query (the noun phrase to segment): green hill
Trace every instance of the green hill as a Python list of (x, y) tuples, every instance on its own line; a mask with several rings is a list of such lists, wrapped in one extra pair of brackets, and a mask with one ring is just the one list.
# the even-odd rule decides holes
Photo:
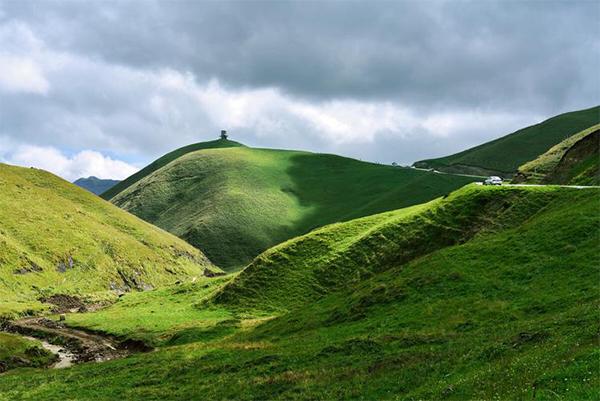
[(474, 181), (474, 177), (462, 177), (368, 163), (338, 156), (303, 152), (236, 147), (224, 149), (206, 149), (185, 154), (131, 186), (111, 199), (114, 204), (182, 238), (205, 252), (209, 259), (222, 268), (231, 270), (244, 266), (263, 251), (276, 244), (324, 225), (425, 202)]
[(450, 156), (416, 162), (414, 167), (423, 168), (433, 168), (444, 172), (487, 175), (499, 175), (507, 178), (511, 177), (521, 165), (538, 157), (565, 139), (600, 122), (600, 106), (558, 115), (538, 124), (522, 129), (511, 134)]
[(148, 292), (127, 294), (111, 307), (97, 313), (68, 315), (66, 322), (135, 338), (147, 338), (149, 332), (161, 344), (156, 352), (100, 364), (86, 364), (64, 371), (16, 370), (0, 377), (0, 392), (8, 399), (41, 400), (66, 399), (160, 399), (255, 400), (372, 399), (383, 400), (476, 399), (595, 400), (599, 389), (597, 305), (599, 297), (600, 244), (596, 235), (600, 229), (600, 190), (547, 187), (482, 187), (473, 185), (423, 205), (328, 226), (269, 250), (235, 277), (214, 279)]
[(220, 139), (217, 140), (192, 144), (175, 150), (161, 157), (131, 176), (117, 184), (101, 194), (102, 198), (109, 200), (135, 183), (151, 174), (155, 171), (163, 167), (172, 161), (188, 153), (204, 149), (226, 148), (233, 147), (241, 147), (243, 145), (234, 141)]
[(420, 205), (328, 226), (277, 246), (260, 255), (233, 280), (216, 298), (219, 303), (240, 307), (256, 306), (262, 309), (287, 310), (329, 293), (361, 282), (386, 269), (390, 266), (403, 264), (419, 257), (449, 246), (466, 242), (474, 237), (516, 227), (562, 197), (572, 196), (555, 189), (539, 189), (506, 187), (490, 189), (473, 185), (460, 190), (448, 197)]
[(536, 184), (543, 183), (586, 185), (600, 185), (600, 124), (597, 124), (566, 139), (553, 147), (544, 154), (520, 167), (513, 180), (515, 182), (523, 182)]
[(206, 268), (214, 268), (201, 252), (175, 237), (133, 216), (90, 193), (44, 171), (0, 164), (0, 300), (0, 315), (42, 308), (39, 299), (58, 294), (91, 296), (133, 289), (147, 289), (160, 284), (172, 283), (182, 278), (202, 275)]

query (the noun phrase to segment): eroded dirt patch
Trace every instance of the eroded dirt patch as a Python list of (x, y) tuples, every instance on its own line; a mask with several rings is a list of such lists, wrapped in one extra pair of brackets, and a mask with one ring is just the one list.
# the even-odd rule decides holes
[(55, 313), (60, 313), (89, 312), (98, 310), (109, 305), (109, 302), (102, 302), (90, 303), (78, 297), (64, 294), (56, 294), (46, 297), (40, 298), (39, 301), (53, 305), (52, 312)]

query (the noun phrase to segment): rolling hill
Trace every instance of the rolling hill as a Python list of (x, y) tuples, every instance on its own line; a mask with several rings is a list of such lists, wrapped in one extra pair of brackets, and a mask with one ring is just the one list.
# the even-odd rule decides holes
[(521, 165), (538, 157), (565, 139), (600, 122), (600, 105), (588, 109), (571, 112), (559, 115), (532, 126), (517, 131), (511, 134), (450, 156), (416, 162), (414, 166), (420, 168), (433, 168), (437, 170), (452, 173), (487, 175), (498, 175), (509, 179)]
[(94, 176), (91, 176), (86, 178), (80, 178), (73, 182), (74, 184), (91, 192), (97, 195), (99, 195), (108, 190), (120, 182), (119, 180), (104, 179), (100, 179)]
[(600, 124), (597, 124), (564, 140), (534, 160), (527, 163), (520, 167), (513, 180), (518, 183), (549, 184), (596, 185), (600, 185)]
[(175, 150), (161, 157), (131, 176), (122, 181), (101, 194), (102, 198), (109, 200), (135, 183), (151, 174), (155, 171), (163, 167), (172, 161), (188, 153), (200, 150), (207, 149), (238, 147), (244, 146), (243, 145), (234, 141), (220, 139), (217, 140), (192, 144)]
[[(296, 306), (308, 303), (331, 292), (335, 292), (366, 280), (392, 266), (405, 264), (420, 257), (450, 246), (467, 242), (477, 236), (488, 235), (520, 225), (554, 203), (564, 204), (564, 199), (574, 197), (570, 192), (553, 188), (531, 188), (511, 187), (493, 188), (471, 185), (455, 192), (448, 197), (440, 198), (425, 204), (357, 219), (349, 222), (330, 225), (272, 248), (258, 257), (216, 296), (217, 302), (244, 308), (256, 305), (263, 309), (268, 308), (289, 310)], [(587, 196), (600, 193), (592, 190)]]
[(537, 399), (594, 400), (599, 388), (597, 316), (600, 245), (595, 234), (600, 230), (600, 190), (547, 187), (509, 187), (491, 188), (472, 185), (422, 205), (324, 227), (269, 250), (239, 274), (147, 292), (127, 294), (110, 308), (94, 313), (69, 315), (66, 322), (133, 338), (154, 338), (159, 347), (155, 352), (100, 364), (86, 364), (64, 371), (17, 370), (0, 377), (0, 393), (11, 399), (198, 399), (274, 400), (345, 399), (409, 400), (428, 399)]
[(145, 222), (90, 193), (47, 172), (35, 169), (29, 169), (0, 164), (0, 300), (0, 316), (43, 308), (40, 299), (48, 299), (54, 295), (101, 296), (111, 293), (133, 289), (147, 289), (189, 277), (203, 275), (206, 269), (216, 269), (201, 252), (170, 234)]
[(227, 270), (234, 270), (244, 266), (263, 251), (276, 244), (324, 225), (425, 202), (471, 182), (477, 178), (448, 175), (363, 162), (338, 156), (295, 151), (274, 150), (237, 147), (214, 149), (198, 144), (187, 148), (203, 148), (203, 150), (186, 153), (127, 188), (111, 199), (114, 204), (176, 235), (202, 250), (217, 265)]

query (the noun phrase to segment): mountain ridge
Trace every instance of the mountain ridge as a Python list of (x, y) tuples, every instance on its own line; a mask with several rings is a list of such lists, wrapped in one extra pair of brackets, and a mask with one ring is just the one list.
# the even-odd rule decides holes
[(551, 117), (537, 124), (523, 128), (512, 133), (451, 155), (439, 158), (422, 160), (414, 163), (415, 168), (431, 168), (450, 173), (460, 173), (484, 175), (499, 175), (505, 178), (511, 178), (521, 165), (538, 157), (566, 138), (594, 125), (600, 123), (600, 105), (589, 108), (565, 113)]
[(120, 182), (120, 180), (106, 179), (101, 179), (95, 176), (91, 176), (87, 177), (81, 177), (72, 183), (97, 195), (99, 195), (108, 190)]

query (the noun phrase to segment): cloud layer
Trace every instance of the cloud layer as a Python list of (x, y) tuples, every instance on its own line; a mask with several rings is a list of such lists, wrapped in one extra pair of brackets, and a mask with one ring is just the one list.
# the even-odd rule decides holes
[(15, 151), (11, 152), (10, 159), (6, 160), (7, 163), (23, 166), (34, 166), (51, 172), (68, 180), (73, 181), (81, 177), (95, 176), (99, 178), (106, 178), (123, 179), (136, 172), (137, 168), (121, 161), (115, 160), (104, 156), (98, 152), (88, 150), (79, 152), (71, 157), (65, 155), (55, 148), (25, 145), (17, 147)]
[(557, 113), (600, 104), (600, 26), (600, 4), (593, 2), (405, 2), (283, 3), (249, 2), (66, 2), (0, 1), (0, 143), (12, 143), (0, 156), (9, 162), (57, 167), (53, 171), (70, 179), (86, 174), (120, 178), (154, 158), (180, 145), (214, 138), (222, 127), (232, 132), (233, 138), (254, 146), (294, 148), (339, 153), (368, 160), (404, 163), (457, 151), (507, 133)]

